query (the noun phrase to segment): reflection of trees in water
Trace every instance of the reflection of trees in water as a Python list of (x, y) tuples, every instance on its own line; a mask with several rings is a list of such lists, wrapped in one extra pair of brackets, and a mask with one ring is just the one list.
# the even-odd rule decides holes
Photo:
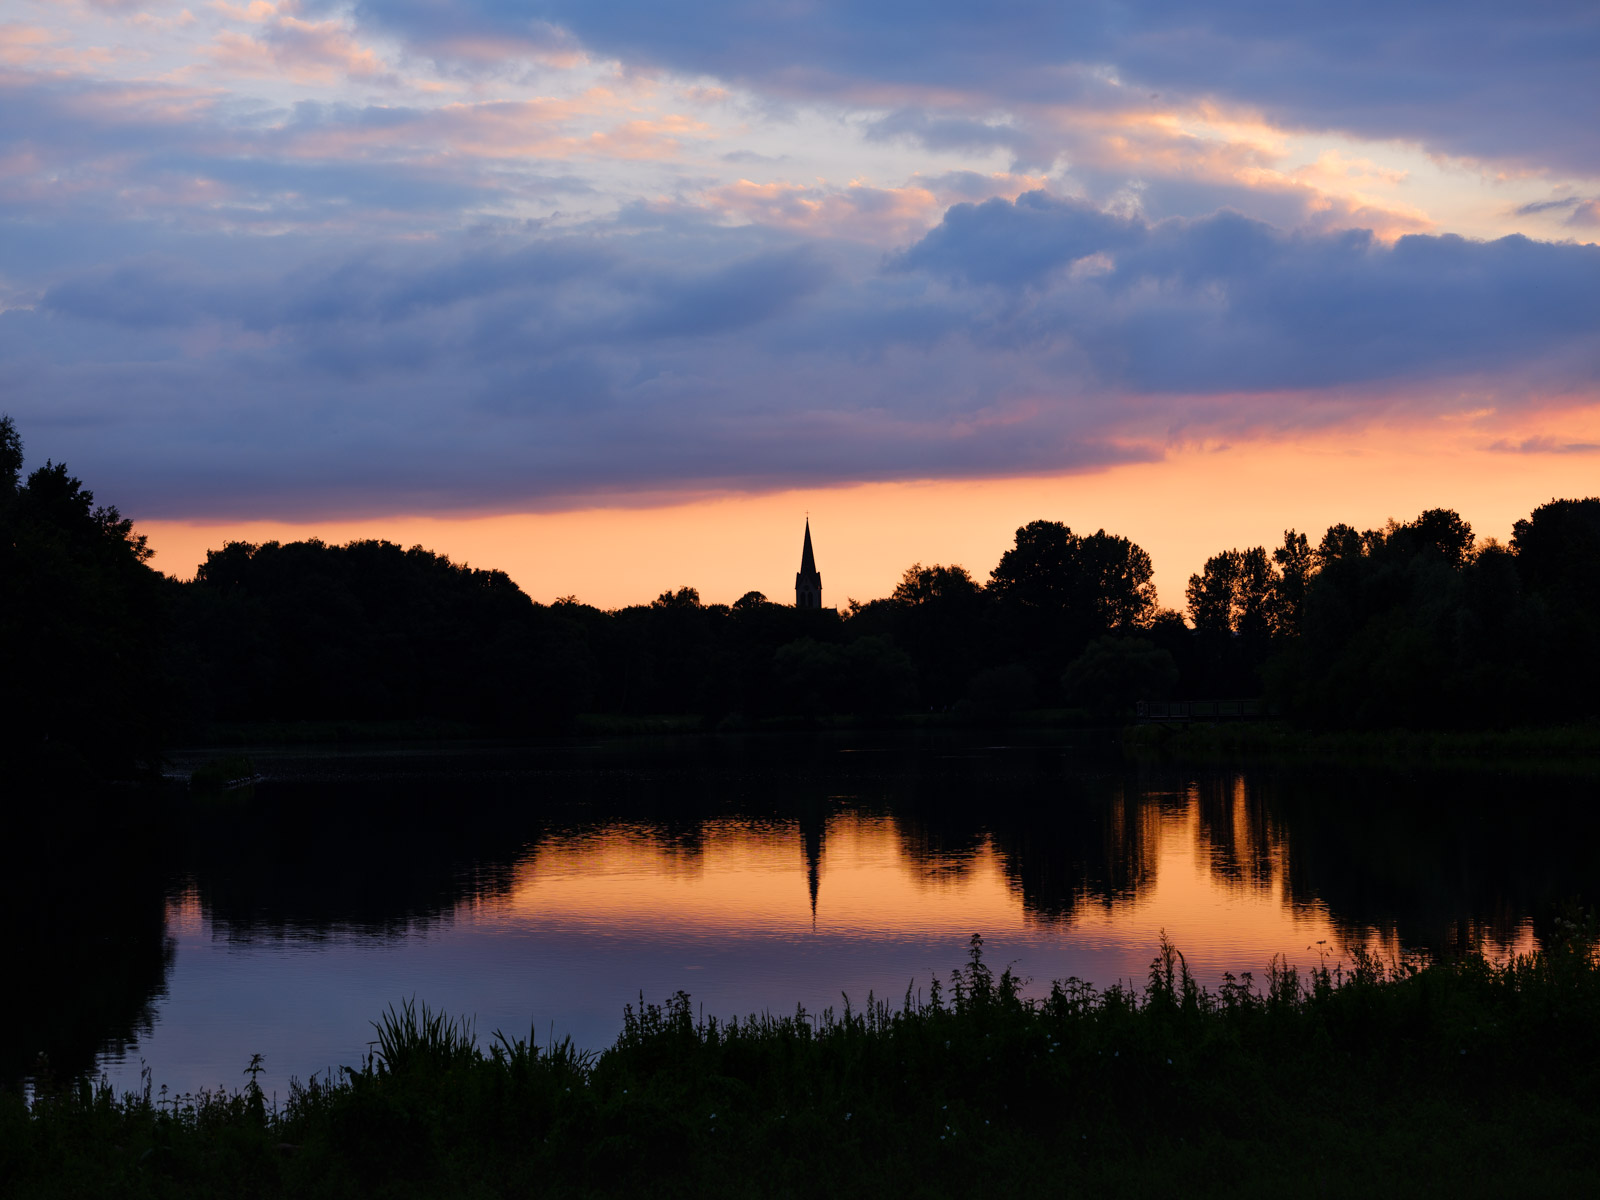
[(1049, 922), (1067, 922), (1085, 902), (1106, 908), (1134, 896), (1155, 877), (1157, 844), (1152, 813), (1139, 797), (1115, 783), (1090, 795), (1074, 797), (1045, 812), (1008, 812), (995, 824), (994, 841), (1008, 879), (1020, 895), (1025, 911), (1033, 918)]
[(394, 937), (448, 917), (462, 902), (509, 895), (516, 862), (539, 837), (538, 825), (490, 795), (481, 798), (471, 791), (443, 803), (437, 792), (419, 795), (406, 788), (283, 787), (262, 789), (262, 804), (201, 815), (188, 831), (184, 856), (187, 878), (218, 935), (240, 942), (258, 937), (316, 937), (338, 932)]
[(1058, 753), (1047, 757), (971, 755), (900, 790), (891, 807), (904, 854), (924, 872), (960, 875), (988, 841), (1031, 918), (1054, 922), (1069, 920), (1086, 903), (1107, 907), (1132, 898), (1154, 881), (1162, 838), (1183, 830), (1192, 813), (1203, 863), (1215, 883), (1253, 889), (1282, 887), (1287, 904), (1326, 908), (1335, 927), (1352, 942), (1376, 932), (1407, 947), (1443, 951), (1483, 944), (1504, 947), (1516, 942), (1529, 918), (1542, 923), (1573, 898), (1592, 904), (1600, 897), (1600, 876), (1591, 849), (1600, 825), (1586, 786), (1469, 774), (1310, 770), (1180, 771), (1131, 767), (1114, 772), (1093, 769)]
[(1252, 790), (1288, 831), (1287, 892), (1297, 903), (1324, 902), (1335, 924), (1348, 936), (1361, 937), (1368, 929), (1396, 935), (1403, 946), (1443, 951), (1481, 943), (1504, 948), (1516, 941), (1524, 921), (1532, 917), (1537, 928), (1565, 902), (1576, 899), (1594, 903), (1600, 878), (1592, 850), (1600, 821), (1589, 798), (1593, 788), (1557, 781), (1468, 773), (1406, 773), (1369, 771), (1263, 774), (1252, 776)]
[[(61, 1078), (90, 1070), (97, 1052), (125, 1053), (151, 1025), (154, 1000), (163, 989), (173, 956), (165, 922), (167, 877), (161, 849), (109, 820), (115, 839), (84, 838), (81, 830), (25, 833), (15, 829), (0, 857), (0, 903), (14, 916), (7, 956), (7, 985), (0, 989), (0, 1086), (10, 1086), (34, 1071), (39, 1054), (46, 1055), (51, 1072)], [(92, 829), (106, 814), (93, 814), (83, 827)]]
[(825, 848), (828, 817), (843, 808), (888, 818), (906, 862), (929, 881), (963, 878), (990, 846), (1031, 918), (1066, 921), (1085, 903), (1111, 907), (1152, 884), (1164, 837), (1194, 820), (1201, 854), (1215, 882), (1249, 888), (1282, 886), (1291, 904), (1325, 905), (1336, 925), (1352, 936), (1395, 932), (1405, 945), (1444, 948), (1480, 937), (1509, 942), (1527, 916), (1594, 889), (1595, 871), (1583, 849), (1594, 832), (1584, 804), (1563, 804), (1559, 789), (1476, 777), (1316, 771), (1199, 771), (1096, 764), (1059, 747), (1013, 749), (909, 738), (866, 753), (825, 738), (750, 743), (646, 744), (575, 761), (560, 757), (457, 786), (430, 779), (280, 790), (269, 814), (231, 818), (191, 845), (191, 871), (208, 912), (231, 935), (336, 928), (395, 934), (446, 915), (465, 899), (506, 894), (518, 862), (545, 837), (600, 836), (623, 821), (686, 867), (703, 857), (710, 823), (728, 818), (769, 822), (792, 837), (811, 889), (826, 889)]
[(990, 839), (984, 825), (970, 819), (963, 821), (954, 819), (928, 820), (920, 812), (901, 810), (893, 813), (890, 818), (901, 856), (911, 867), (920, 881), (931, 884), (957, 883), (969, 876)]
[(1484, 777), (1313, 771), (1195, 772), (1109, 764), (1058, 746), (1018, 750), (931, 739), (886, 740), (882, 753), (841, 753), (839, 740), (786, 738), (745, 745), (735, 740), (457, 754), (383, 763), (365, 775), (309, 768), (261, 786), (253, 804), (197, 810), (165, 849), (110, 839), (103, 848), (9, 838), (0, 897), (23, 918), (7, 976), (27, 983), (0, 990), (7, 1009), (0, 1031), (0, 1074), (14, 1079), (43, 1048), (62, 1071), (86, 1068), (100, 1047), (136, 1038), (172, 963), (164, 906), (174, 879), (190, 884), (213, 928), (226, 938), (318, 937), (337, 932), (393, 937), (448, 917), (463, 904), (505, 897), (537, 848), (556, 838), (603, 838), (623, 824), (689, 868), (702, 860), (713, 823), (735, 818), (752, 836), (788, 838), (813, 894), (825, 890), (828, 823), (841, 810), (886, 820), (907, 863), (928, 880), (960, 879), (991, 849), (1030, 919), (1064, 923), (1088, 906), (1113, 907), (1153, 884), (1164, 837), (1193, 826), (1212, 879), (1239, 888), (1282, 887), (1290, 904), (1325, 906), (1337, 928), (1356, 940), (1375, 929), (1409, 947), (1445, 948), (1477, 942), (1510, 943), (1530, 915), (1544, 921), (1568, 898), (1600, 899), (1592, 847), (1600, 825), (1585, 786)]
[(969, 870), (985, 846), (992, 846), (1006, 877), (1030, 916), (1045, 921), (1066, 921), (1084, 901), (1108, 905), (1135, 892), (1154, 872), (1154, 844), (1141, 814), (1138, 794), (1120, 775), (1084, 771), (1059, 751), (1007, 752), (950, 757), (894, 799), (893, 817), (903, 853), (918, 869), (932, 876), (959, 876)]
[(1196, 809), (1201, 851), (1206, 857), (1211, 874), (1220, 881), (1260, 888), (1272, 886), (1278, 874), (1285, 832), (1279, 827), (1267, 805), (1253, 791), (1242, 774), (1229, 773), (1204, 776), (1189, 784), (1186, 795)]
[[(711, 823), (730, 816), (783, 817), (789, 830), (795, 811), (818, 811), (818, 797), (837, 789), (841, 771), (825, 769), (839, 756), (825, 753), (815, 764), (803, 739), (784, 740), (778, 753), (747, 753), (734, 739), (677, 739), (591, 746), (571, 745), (396, 755), (375, 760), (304, 754), (262, 764), (269, 778), (251, 805), (209, 813), (189, 831), (184, 853), (188, 877), (215, 930), (229, 938), (322, 936), (334, 932), (396, 937), (450, 916), (461, 904), (505, 898), (539, 846), (554, 840), (602, 839), (622, 827), (661, 850), (666, 861), (693, 872), (704, 858)], [(814, 867), (821, 876), (821, 831), (815, 829)]]

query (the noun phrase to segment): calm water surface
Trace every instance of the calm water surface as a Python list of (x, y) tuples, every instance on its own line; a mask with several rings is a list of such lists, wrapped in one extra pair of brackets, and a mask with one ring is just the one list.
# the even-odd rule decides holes
[[(381, 1010), (408, 995), (476, 1018), (478, 1030), (565, 1035), (594, 1048), (615, 1038), (625, 1002), (660, 1001), (681, 989), (718, 1017), (899, 996), (962, 963), (971, 934), (982, 932), (987, 958), (1036, 982), (1075, 976), (1101, 984), (1143, 977), (1163, 930), (1207, 983), (1282, 955), (1303, 967), (1340, 959), (1357, 943), (1390, 955), (1476, 943), (1498, 952), (1530, 949), (1559, 903), (1596, 895), (1591, 786), (1484, 777), (1175, 770), (1130, 766), (1068, 741), (1004, 746), (976, 740), (862, 738), (791, 738), (255, 754), (268, 779), (250, 802), (179, 815), (152, 846), (77, 868), (76, 884), (63, 888), (59, 864), (40, 864), (38, 935), (67, 967), (41, 986), (23, 1018), (59, 1064), (84, 1066), (135, 1087), (142, 1067), (177, 1090), (238, 1083), (250, 1053), (264, 1054), (268, 1090), (362, 1058)], [(10, 1046), (12, 1065), (38, 1046)]]

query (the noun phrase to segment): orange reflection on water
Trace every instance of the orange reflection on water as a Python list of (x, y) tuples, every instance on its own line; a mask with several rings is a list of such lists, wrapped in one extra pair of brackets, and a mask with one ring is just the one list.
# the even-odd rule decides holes
[[(933, 875), (907, 858), (891, 820), (878, 816), (840, 813), (829, 818), (808, 860), (806, 838), (797, 822), (709, 821), (692, 849), (666, 843), (639, 826), (614, 826), (595, 833), (545, 842), (518, 866), (510, 894), (498, 902), (513, 919), (633, 935), (654, 929), (738, 936), (754, 934), (931, 933), (1013, 928), (1021, 925), (1020, 906), (991, 847), (982, 848), (970, 869), (957, 875)], [(817, 873), (816, 921), (812, 920), (811, 869)]]
[[(1183, 953), (1190, 967), (1204, 978), (1217, 978), (1223, 972), (1260, 971), (1277, 955), (1302, 968), (1340, 961), (1357, 944), (1388, 960), (1399, 957), (1400, 944), (1392, 932), (1340, 929), (1321, 900), (1297, 901), (1287, 891), (1287, 843), (1247, 801), (1243, 781), (1236, 779), (1226, 796), (1205, 798), (1191, 785), (1182, 804), (1150, 805), (1141, 809), (1141, 841), (1153, 860), (1142, 887), (1114, 904), (1081, 907), (1073, 925), (1080, 940), (1136, 948), (1157, 946), (1163, 934)], [(1225, 807), (1216, 812), (1218, 798)]]
[[(687, 843), (641, 825), (616, 826), (546, 840), (518, 865), (508, 892), (479, 900), (478, 914), (509, 928), (565, 929), (601, 938), (964, 938), (968, 933), (1089, 953), (1101, 973), (1110, 965), (1116, 977), (1141, 976), (1164, 931), (1201, 977), (1214, 981), (1225, 971), (1260, 971), (1277, 954), (1302, 967), (1340, 960), (1356, 943), (1393, 960), (1401, 950), (1393, 931), (1341, 929), (1321, 900), (1296, 901), (1288, 892), (1287, 843), (1246, 799), (1242, 780), (1220, 796), (1202, 796), (1197, 789), (1140, 806), (1109, 826), (1113, 852), (1136, 862), (1131, 878), (1118, 892), (1083, 886), (1061, 916), (1031, 903), (1020, 880), (1028, 877), (999, 838), (986, 836), (956, 861), (929, 853), (912, 832), (881, 815), (842, 810), (814, 823), (720, 819), (705, 822)], [(1033, 956), (1029, 970), (1041, 982), (1042, 961)]]

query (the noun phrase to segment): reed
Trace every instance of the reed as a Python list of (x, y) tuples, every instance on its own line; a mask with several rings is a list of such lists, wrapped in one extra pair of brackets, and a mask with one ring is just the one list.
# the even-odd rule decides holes
[(246, 1087), (185, 1097), (111, 1092), (82, 1082), (41, 1090), (32, 1107), (0, 1103), (0, 1178), (18, 1180), (16, 1194), (497, 1196), (502, 1195), (958, 1195), (1027, 1188), (1107, 1194), (1277, 1195), (1292, 1178), (1321, 1191), (1574, 1195), (1592, 1183), (1592, 1147), (1600, 1141), (1600, 973), (1593, 914), (1572, 913), (1542, 952), (1496, 961), (1477, 954), (1441, 962), (1383, 962), (1368, 954), (1302, 971), (1280, 960), (1209, 989), (1199, 986), (1178, 949), (1162, 939), (1144, 982), (1100, 988), (1069, 978), (1037, 991), (1008, 969), (993, 971), (976, 936), (963, 967), (889, 1002), (873, 995), (824, 1010), (720, 1019), (699, 1014), (688, 994), (628, 1006), (617, 1042), (595, 1055), (562, 1040), (495, 1036), (480, 1047), (471, 1023), (405, 1000), (378, 1019), (376, 1048), (363, 1065), (296, 1086), (281, 1107)]
[(425, 1003), (419, 1006), (414, 997), (401, 1002), (398, 1008), (392, 1005), (373, 1026), (377, 1034), (376, 1069), (381, 1074), (427, 1071), (444, 1071), (482, 1061), (482, 1055), (478, 1048), (472, 1020), (466, 1017), (452, 1018), (442, 1011), (430, 1010)]

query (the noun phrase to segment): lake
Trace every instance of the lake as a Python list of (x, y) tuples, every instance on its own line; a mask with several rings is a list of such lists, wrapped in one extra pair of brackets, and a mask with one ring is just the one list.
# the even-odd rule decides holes
[(1283, 959), (1303, 967), (1342, 961), (1359, 944), (1390, 958), (1476, 945), (1498, 954), (1531, 950), (1563, 904), (1600, 896), (1592, 781), (1495, 775), (1178, 767), (1124, 762), (1104, 736), (1005, 733), (959, 735), (793, 735), (250, 751), (266, 779), (246, 802), (183, 803), (162, 816), (125, 820), (112, 838), (88, 815), (11, 854), (8, 904), (24, 915), (0, 1063), (14, 1078), (44, 1046), (57, 1070), (102, 1072), (119, 1088), (138, 1086), (142, 1067), (176, 1091), (240, 1083), (251, 1054), (263, 1054), (267, 1090), (363, 1059), (383, 1009), (409, 996), (475, 1019), (477, 1029), (606, 1046), (621, 1028), (623, 1006), (687, 992), (708, 1016), (898, 999), (964, 962), (974, 932), (995, 969), (1008, 965), (1038, 990), (1071, 975), (1099, 984), (1143, 980), (1163, 930), (1206, 984)]

